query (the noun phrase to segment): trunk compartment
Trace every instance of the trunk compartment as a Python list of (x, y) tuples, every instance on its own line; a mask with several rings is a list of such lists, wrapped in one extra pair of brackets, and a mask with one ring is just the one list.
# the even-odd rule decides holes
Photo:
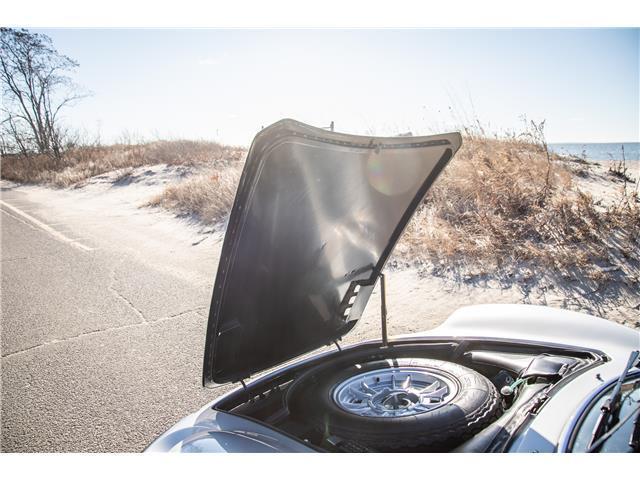
[[(494, 423), (500, 425), (496, 432), (515, 431), (526, 421), (526, 409), (540, 408), (544, 398), (550, 398), (556, 385), (566, 382), (594, 364), (604, 361), (603, 356), (598, 352), (586, 350), (575, 350), (553, 345), (535, 345), (497, 340), (451, 339), (441, 338), (425, 341), (397, 341), (384, 346), (377, 341), (324, 353), (272, 372), (222, 397), (212, 408), (248, 418), (257, 421), (315, 447), (320, 450), (337, 452), (368, 451), (367, 447), (351, 441), (347, 438), (336, 438), (329, 433), (320, 431), (302, 420), (291, 417), (288, 404), (291, 385), (319, 372), (335, 371), (352, 364), (391, 358), (425, 358), (441, 360), (459, 364), (472, 369), (487, 377), (500, 392), (520, 378), (526, 388), (518, 388), (517, 393), (510, 395), (501, 395), (505, 413)], [(459, 446), (460, 451), (480, 451), (500, 451), (508, 445), (508, 438), (496, 438), (496, 434), (484, 431), (475, 436), (481, 440), (470, 440)], [(440, 451), (432, 448), (425, 451)]]

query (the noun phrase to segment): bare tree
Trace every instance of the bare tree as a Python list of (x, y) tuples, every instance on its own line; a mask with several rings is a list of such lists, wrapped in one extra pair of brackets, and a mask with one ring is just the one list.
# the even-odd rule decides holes
[(79, 65), (76, 61), (57, 52), (48, 36), (19, 29), (0, 28), (0, 80), (2, 84), (2, 112), (0, 136), (0, 142), (3, 152), (12, 151), (27, 155), (34, 152), (60, 158), (65, 140), (65, 131), (61, 124), (59, 116), (61, 110), (84, 96), (78, 92), (78, 88), (64, 72), (70, 72)]

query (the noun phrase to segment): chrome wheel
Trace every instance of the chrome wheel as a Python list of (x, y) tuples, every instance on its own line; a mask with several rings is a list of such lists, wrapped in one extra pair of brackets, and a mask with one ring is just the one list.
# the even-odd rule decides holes
[(358, 374), (343, 381), (334, 389), (333, 400), (343, 410), (360, 416), (373, 417), (398, 417), (418, 414), (433, 410), (446, 404), (457, 394), (457, 386), (451, 379), (431, 369), (423, 367), (391, 367)]

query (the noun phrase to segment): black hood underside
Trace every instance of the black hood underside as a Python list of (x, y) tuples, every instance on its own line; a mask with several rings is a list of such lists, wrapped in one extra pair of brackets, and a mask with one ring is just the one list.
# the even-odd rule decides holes
[(205, 349), (203, 383), (207, 385), (237, 381), (339, 339), (353, 328), (361, 316), (384, 264), (413, 213), (439, 174), (461, 145), (459, 133), (420, 137), (372, 137), (347, 135), (316, 128), (291, 120), (282, 120), (262, 130), (255, 138), (249, 151), (229, 220), (211, 303)]

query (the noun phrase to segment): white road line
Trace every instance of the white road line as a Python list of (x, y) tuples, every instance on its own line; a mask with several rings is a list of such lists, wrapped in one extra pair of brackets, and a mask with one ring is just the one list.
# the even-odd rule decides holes
[(62, 242), (84, 251), (93, 251), (94, 249), (68, 237), (47, 225), (39, 220), (4, 201), (0, 199), (0, 204), (16, 214), (22, 217), (41, 229), (48, 233), (58, 240)]

